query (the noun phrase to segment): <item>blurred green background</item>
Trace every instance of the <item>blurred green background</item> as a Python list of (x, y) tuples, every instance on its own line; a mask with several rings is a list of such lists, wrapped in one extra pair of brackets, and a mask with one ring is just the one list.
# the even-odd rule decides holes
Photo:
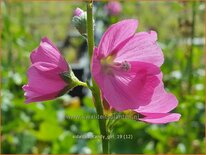
[[(1, 132), (2, 153), (18, 154), (27, 153), (41, 154), (80, 153), (101, 153), (101, 139), (78, 139), (73, 137), (76, 135), (99, 135), (98, 120), (90, 120), (68, 119), (68, 116), (81, 115), (95, 115), (95, 110), (90, 96), (83, 97), (82, 104), (78, 98), (72, 98), (67, 95), (52, 101), (24, 104), (24, 99), (22, 86), (27, 83), (26, 73), (30, 63), (29, 56), (32, 50), (38, 46), (42, 37), (46, 36), (57, 44), (65, 39), (67, 34), (77, 33), (71, 22), (73, 11), (78, 6), (86, 11), (86, 2), (69, 2), (64, 1), (40, 2), (35, 1), (25, 2), (1, 1), (1, 9), (2, 13), (1, 20), (2, 57), (1, 61), (2, 83), (1, 98), (2, 96), (1, 109), (1, 117), (2, 121)], [(111, 140), (111, 153), (205, 153), (205, 104), (204, 96), (205, 88), (204, 51), (204, 20), (205, 6), (204, 1), (192, 2), (181, 1), (177, 2), (154, 2), (150, 1), (146, 2), (125, 2), (121, 2), (122, 12), (117, 16), (110, 16), (105, 13), (104, 6), (107, 2), (95, 2), (96, 12), (94, 15), (96, 21), (103, 21), (103, 25), (100, 30), (104, 32), (106, 27), (117, 21), (127, 18), (135, 18), (139, 20), (139, 27), (137, 31), (146, 31), (152, 29), (158, 31), (158, 43), (162, 47), (165, 57), (165, 61), (161, 69), (164, 75), (164, 81), (166, 89), (176, 95), (179, 101), (179, 106), (174, 110), (182, 115), (180, 121), (164, 125), (153, 125), (128, 119), (122, 119), (114, 127), (113, 134), (132, 134), (134, 139), (127, 139)], [(69, 46), (61, 50), (65, 57), (70, 63), (77, 62), (77, 49), (84, 41), (83, 37), (77, 36), (70, 39), (74, 46)]]

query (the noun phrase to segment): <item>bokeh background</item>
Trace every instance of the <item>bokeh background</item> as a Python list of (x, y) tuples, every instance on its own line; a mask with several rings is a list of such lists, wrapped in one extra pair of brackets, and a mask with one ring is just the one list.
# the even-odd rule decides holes
[[(52, 101), (25, 104), (22, 87), (27, 81), (26, 73), (30, 63), (29, 56), (32, 50), (38, 46), (42, 37), (46, 36), (52, 40), (59, 48), (69, 63), (73, 66), (76, 75), (84, 80), (90, 77), (86, 52), (87, 48), (85, 40), (79, 34), (71, 22), (73, 14), (73, 10), (78, 6), (86, 11), (86, 2), (64, 1), (29, 1), (16, 2), (3, 0), (1, 3), (1, 9), (2, 13), (1, 20), (2, 57), (1, 62), (1, 81), (2, 85), (1, 96), (1, 118), (2, 122), (1, 131), (1, 153), (16, 153), (20, 154), (24, 153), (39, 154), (82, 153), (86, 154), (91, 153), (101, 153), (101, 146), (100, 139), (78, 139), (73, 137), (76, 135), (99, 135), (98, 120), (71, 119), (67, 116), (82, 115), (80, 116), (95, 115), (95, 110), (89, 92), (79, 87), (71, 93)], [(176, 1), (172, 2), (156, 1), (139, 2), (131, 1), (128, 2), (120, 1), (121, 8), (118, 14), (112, 15), (105, 8), (108, 2), (95, 2), (94, 14), (96, 27), (95, 36), (96, 46), (102, 34), (108, 26), (122, 19), (131, 18), (139, 19), (139, 26), (137, 31), (143, 31), (154, 30), (158, 32), (158, 43), (162, 47), (165, 57), (165, 62), (161, 68), (164, 75), (165, 88), (176, 95), (179, 101), (179, 106), (174, 110), (182, 115), (180, 121), (164, 125), (153, 125), (128, 119), (123, 119), (118, 121), (113, 130), (113, 135), (124, 134), (133, 135), (133, 139), (127, 139), (111, 140), (111, 153), (118, 153), (205, 153), (205, 101), (204, 96), (205, 92), (204, 47), (205, 43), (204, 20), (205, 6), (204, 1)]]

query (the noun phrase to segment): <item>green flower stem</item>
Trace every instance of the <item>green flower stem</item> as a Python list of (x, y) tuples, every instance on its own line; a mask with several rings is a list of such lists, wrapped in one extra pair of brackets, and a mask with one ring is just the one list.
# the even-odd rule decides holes
[(88, 87), (87, 83), (80, 81), (78, 81), (78, 84), (79, 86)]
[[(100, 131), (102, 139), (102, 146), (103, 154), (108, 154), (109, 149), (109, 145), (108, 136), (106, 125), (106, 117), (104, 117), (103, 108), (101, 102), (100, 95), (100, 91), (98, 87), (94, 81), (93, 79), (92, 81), (93, 85), (92, 89), (93, 87), (92, 93), (94, 100), (95, 107), (98, 115), (100, 116), (98, 120), (100, 129)], [(101, 116), (103, 116), (103, 119), (101, 119)]]
[[(101, 103), (100, 92), (100, 91), (97, 85), (93, 79), (92, 77), (92, 86), (89, 88), (91, 89), (94, 100), (94, 103), (97, 113), (99, 116), (103, 116), (103, 119), (98, 119), (100, 130), (101, 135), (102, 139), (102, 146), (103, 154), (108, 154), (108, 142), (107, 135), (106, 120), (104, 116), (103, 108)], [(90, 63), (91, 61), (94, 45), (94, 36), (93, 27), (94, 29), (93, 22), (93, 13), (92, 11), (93, 5), (92, 1), (91, 1), (87, 3), (87, 30), (88, 48), (89, 55), (90, 59)]]

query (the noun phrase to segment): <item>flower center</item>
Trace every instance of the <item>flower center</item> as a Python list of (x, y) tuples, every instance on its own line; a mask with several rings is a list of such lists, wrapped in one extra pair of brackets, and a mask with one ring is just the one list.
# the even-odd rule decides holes
[(131, 68), (131, 64), (126, 61), (123, 61), (121, 64), (121, 69), (125, 71), (127, 71)]
[(101, 61), (100, 61), (104, 71), (107, 73), (111, 73), (113, 71), (111, 70), (125, 71), (125, 72), (130, 70), (131, 69), (131, 65), (128, 61), (124, 61), (120, 63), (121, 62), (115, 62), (113, 61), (115, 57), (112, 55), (109, 56), (105, 58), (101, 59)]

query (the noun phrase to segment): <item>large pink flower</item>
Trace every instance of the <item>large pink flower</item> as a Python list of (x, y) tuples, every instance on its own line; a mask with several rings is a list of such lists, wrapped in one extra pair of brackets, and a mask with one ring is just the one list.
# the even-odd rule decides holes
[(94, 49), (91, 68), (93, 76), (100, 88), (103, 96), (109, 104), (112, 107), (118, 111), (121, 111), (131, 109), (145, 116), (144, 118), (140, 118), (140, 120), (153, 123), (158, 122), (158, 118), (166, 119), (171, 121), (176, 119), (170, 118), (174, 115), (166, 114), (177, 105), (177, 99), (171, 94), (166, 93), (164, 89), (160, 68), (164, 60), (162, 52), (160, 48), (156, 43), (157, 35), (155, 31), (135, 33), (138, 24), (137, 20), (130, 19), (128, 20), (124, 20), (109, 27), (102, 37), (98, 47)]
[(39, 47), (33, 51), (30, 57), (31, 59), (32, 64), (27, 73), (29, 79), (28, 84), (23, 86), (24, 92), (25, 90), (26, 103), (34, 102), (38, 101), (42, 101), (56, 98), (68, 85), (60, 76), (60, 74), (64, 72), (69, 70), (68, 64), (65, 60), (61, 55), (56, 46), (52, 44), (52, 43), (49, 39), (45, 38), (43, 38), (41, 42)]

